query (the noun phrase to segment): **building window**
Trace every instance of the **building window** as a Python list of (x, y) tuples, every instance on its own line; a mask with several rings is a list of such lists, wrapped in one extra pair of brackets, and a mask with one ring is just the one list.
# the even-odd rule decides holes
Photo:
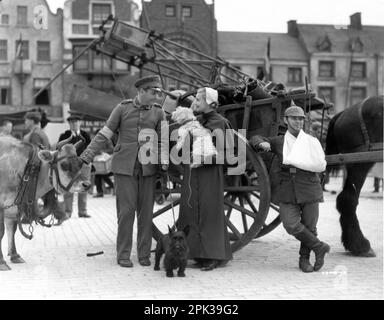
[(323, 99), (323, 96), (328, 104), (330, 102), (335, 102), (334, 93), (334, 88), (332, 87), (320, 87), (319, 86), (318, 91), (319, 98)]
[(97, 71), (102, 71), (100, 70), (106, 71), (110, 71), (112, 68), (112, 62), (111, 58), (108, 57), (100, 53), (101, 54), (98, 54), (94, 51), (92, 51), (92, 70)]
[(29, 59), (29, 41), (25, 40), (22, 40), (20, 43), (20, 40), (16, 40), (16, 58), (23, 59)]
[(11, 103), (11, 92), (10, 79), (8, 78), (0, 78), (0, 105), (10, 105)]
[[(74, 62), (74, 70), (80, 71), (81, 70), (88, 70), (89, 68), (89, 60), (87, 52), (86, 53), (82, 55), (79, 59)], [(75, 58), (85, 47), (85, 45), (76, 45), (78, 46), (73, 46), (73, 58)]]
[(7, 45), (7, 40), (0, 40), (0, 61), (7, 61), (8, 59), (8, 57), (7, 52), (8, 54)]
[(302, 69), (300, 68), (288, 68), (288, 83), (291, 84), (301, 84), (302, 82)]
[(27, 6), (17, 6), (17, 25), (19, 25), (23, 26), (27, 25)]
[(192, 7), (190, 6), (183, 6), (182, 9), (182, 17), (192, 17)]
[(335, 72), (334, 71), (335, 65), (333, 61), (320, 61), (319, 64), (319, 77), (326, 78), (332, 78), (335, 76)]
[(112, 9), (110, 4), (93, 4), (92, 9), (92, 23), (95, 24), (101, 24), (104, 19), (105, 21), (112, 12)]
[(72, 24), (72, 34), (88, 34), (89, 30), (88, 25), (86, 24)]
[(356, 104), (360, 102), (366, 98), (367, 96), (366, 91), (366, 87), (352, 87), (351, 89), (350, 100), (351, 106)]
[(37, 41), (37, 61), (50, 61), (50, 42), (48, 41)]
[(176, 13), (176, 9), (174, 5), (166, 5), (165, 8), (165, 15), (168, 17), (175, 17)]
[(9, 15), (7, 14), (2, 14), (1, 17), (1, 24), (4, 25), (9, 25)]
[[(38, 105), (49, 105), (50, 103), (50, 91), (49, 87), (45, 89), (35, 98), (35, 104)], [(33, 80), (33, 94), (35, 94), (48, 83), (50, 79), (48, 78), (37, 78)]]
[(352, 62), (351, 65), (351, 77), (354, 79), (365, 79), (366, 77), (366, 63), (364, 62)]

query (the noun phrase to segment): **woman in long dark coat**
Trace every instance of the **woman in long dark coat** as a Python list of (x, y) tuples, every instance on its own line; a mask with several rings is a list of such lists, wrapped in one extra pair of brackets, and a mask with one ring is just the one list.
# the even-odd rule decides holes
[[(228, 233), (224, 217), (224, 206), (223, 202), (224, 184), (223, 164), (215, 164), (215, 159), (213, 159), (213, 164), (203, 164), (199, 167), (191, 169), (188, 164), (184, 166), (184, 175), (181, 193), (181, 198), (180, 211), (178, 223), (178, 229), (181, 230), (185, 225), (190, 225), (190, 231), (187, 238), (190, 249), (189, 259), (195, 259), (200, 267), (205, 271), (214, 269), (218, 266), (223, 265), (232, 258)], [(225, 138), (225, 130), (229, 128), (227, 120), (216, 112), (217, 104), (217, 91), (210, 88), (203, 88), (198, 90), (194, 110), (197, 113), (202, 113), (201, 124), (211, 131), (218, 130), (222, 130)], [(217, 150), (222, 152), (224, 148), (216, 143)]]

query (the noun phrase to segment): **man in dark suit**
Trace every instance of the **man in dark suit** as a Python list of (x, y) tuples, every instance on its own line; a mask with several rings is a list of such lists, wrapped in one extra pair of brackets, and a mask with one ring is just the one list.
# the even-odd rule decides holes
[[(132, 100), (124, 100), (115, 107), (105, 125), (92, 140), (90, 144), (80, 157), (85, 163), (90, 163), (103, 145), (105, 140), (112, 138), (114, 134), (118, 132), (118, 140), (114, 149), (111, 170), (114, 174), (118, 223), (117, 240), (117, 263), (123, 267), (132, 267), (133, 263), (130, 259), (135, 212), (137, 211), (137, 250), (139, 262), (142, 266), (150, 266), (150, 253), (152, 237), (152, 220), (154, 201), (154, 190), (156, 175), (160, 161), (161, 161), (163, 171), (167, 169), (169, 151), (168, 147), (169, 139), (168, 135), (160, 135), (163, 130), (167, 131), (164, 113), (160, 105), (155, 102), (161, 102), (162, 94), (159, 76), (148, 76), (136, 81), (135, 86), (138, 91), (137, 96)], [(150, 159), (146, 158), (149, 152)], [(157, 150), (160, 145), (160, 152)]]
[[(84, 139), (84, 143), (77, 150), (77, 155), (80, 155), (86, 148), (89, 144), (91, 140), (89, 134), (85, 131), (81, 129), (81, 117), (77, 115), (70, 115), (67, 119), (70, 129), (61, 134), (59, 138), (59, 142), (69, 138), (72, 134), (73, 138), (68, 143), (74, 144), (79, 141)], [(78, 195), (78, 216), (81, 218), (88, 218), (92, 217), (87, 213), (87, 192), (79, 192)], [(60, 224), (71, 217), (73, 209), (73, 205), (74, 193), (64, 193), (64, 200), (66, 216), (57, 223)]]
[[(305, 116), (302, 108), (293, 105), (285, 110), (284, 121), (288, 127), (287, 133), (284, 135), (267, 138), (259, 136), (254, 136), (249, 140), (254, 148), (272, 152), (276, 154), (278, 158), (280, 166), (280, 183), (277, 198), (280, 208), (280, 217), (284, 227), (288, 233), (296, 237), (301, 243), (299, 254), (300, 255), (299, 264), (300, 269), (304, 272), (318, 271), (323, 266), (325, 254), (330, 251), (329, 245), (320, 241), (317, 237), (317, 231), (316, 227), (319, 214), (319, 202), (323, 202), (323, 194), (318, 173), (307, 171), (291, 166), (283, 164), (284, 158), (284, 154), (288, 154), (299, 133), (303, 128)], [(309, 261), (311, 249), (316, 254), (316, 261), (313, 267)]]

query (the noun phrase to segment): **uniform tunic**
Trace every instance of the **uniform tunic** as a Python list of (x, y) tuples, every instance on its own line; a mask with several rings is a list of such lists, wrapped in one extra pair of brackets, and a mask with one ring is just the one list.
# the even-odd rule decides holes
[[(219, 164), (208, 164), (191, 170), (188, 165), (184, 165), (184, 174), (181, 195), (180, 213), (178, 223), (179, 231), (187, 225), (191, 226), (187, 240), (190, 247), (190, 254), (189, 258), (202, 258), (222, 260), (228, 260), (232, 259), (229, 238), (224, 216), (224, 182), (223, 165)], [(204, 127), (212, 131), (218, 129), (225, 131), (228, 127), (227, 120), (220, 115), (215, 110), (209, 113), (204, 114), (201, 122)], [(220, 148), (216, 143), (216, 147), (219, 152)]]
[(302, 232), (305, 227), (316, 235), (317, 231), (316, 227), (319, 213), (318, 203), (323, 201), (323, 193), (318, 173), (306, 171), (293, 167), (282, 164), (283, 160), (284, 135), (280, 136), (267, 138), (259, 136), (253, 136), (249, 141), (256, 149), (261, 142), (269, 142), (271, 147), (271, 152), (277, 155), (280, 169), (279, 172), (279, 185), (277, 189), (277, 198), (280, 208), (280, 217), (284, 227), (288, 233), (294, 235)]
[[(271, 152), (277, 155), (279, 162), (280, 169), (279, 174), (279, 184), (277, 200), (280, 202), (298, 204), (319, 202), (323, 202), (323, 193), (318, 173), (301, 170), (297, 168), (291, 170), (293, 167), (282, 164), (283, 158), (284, 134), (280, 136), (267, 138), (259, 136), (255, 136), (250, 139), (251, 144), (256, 147), (262, 142), (269, 142), (271, 146)], [(290, 170), (296, 173), (290, 173)]]

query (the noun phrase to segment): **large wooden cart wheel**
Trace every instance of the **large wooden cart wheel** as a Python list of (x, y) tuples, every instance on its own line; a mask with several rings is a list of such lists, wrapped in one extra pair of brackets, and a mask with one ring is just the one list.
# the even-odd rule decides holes
[[(225, 219), (230, 236), (232, 253), (239, 250), (255, 238), (264, 227), (270, 206), (270, 189), (268, 172), (262, 159), (252, 148), (247, 142), (246, 145), (246, 170), (244, 174), (235, 176), (226, 175), (226, 184), (224, 190)], [(180, 202), (180, 194), (181, 178), (176, 175), (169, 173), (168, 189), (156, 192), (172, 193), (168, 198), (169, 202), (164, 206), (155, 212), (153, 216), (153, 236), (157, 241), (162, 234), (167, 232), (167, 225), (172, 226), (178, 217), (178, 209)], [(169, 184), (174, 184), (173, 188), (169, 188)], [(168, 217), (165, 219), (164, 214)]]

